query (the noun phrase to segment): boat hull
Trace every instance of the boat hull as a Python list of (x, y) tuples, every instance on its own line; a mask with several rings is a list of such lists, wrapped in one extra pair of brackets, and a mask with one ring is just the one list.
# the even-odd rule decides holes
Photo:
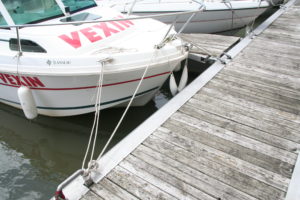
[[(198, 11), (183, 31), (185, 33), (215, 33), (239, 28), (245, 26), (251, 22), (261, 14), (269, 7), (269, 3), (266, 1), (259, 1), (243, 0), (245, 1), (235, 0), (237, 1), (224, 2), (216, 1), (204, 2), (202, 7), (203, 11)], [(192, 11), (197, 11), (201, 6), (200, 4), (192, 1), (179, 0), (175, 1), (154, 1), (138, 1), (132, 9), (132, 14), (141, 16), (152, 15), (168, 14)], [(178, 14), (176, 15), (160, 16), (155, 18), (166, 24), (172, 24), (176, 18), (175, 30), (179, 31), (192, 14)], [(113, 4), (114, 1), (103, 1), (107, 4), (113, 5), (112, 7), (124, 13), (130, 10), (130, 4), (122, 4), (122, 1)]]
[[(253, 21), (261, 14), (267, 9), (265, 8), (250, 8), (246, 9), (238, 9), (234, 10), (234, 15), (231, 10), (206, 10), (200, 13), (197, 13), (183, 31), (183, 33), (215, 33), (235, 29), (243, 27)], [(191, 14), (187, 15), (182, 15), (178, 17), (175, 27), (175, 31), (179, 31), (191, 15)], [(168, 24), (172, 24), (175, 18), (171, 16), (165, 16), (157, 19), (162, 22)], [(159, 13), (149, 13), (135, 12), (132, 14), (141, 15), (154, 15)]]
[[(95, 111), (96, 98), (98, 87), (100, 72), (95, 74), (77, 75), (31, 75), (29, 74), (25, 76), (12, 73), (1, 73), (1, 76), (6, 82), (0, 80), (0, 102), (13, 106), (17, 108), (21, 108), (17, 93), (19, 87), (16, 83), (16, 77), (20, 77), (21, 82), (30, 86), (39, 114), (50, 116), (69, 116), (87, 113)], [(102, 89), (101, 106), (100, 110), (107, 108), (123, 104), (123, 107), (128, 102), (134, 93), (145, 69), (145, 66), (129, 70), (107, 71), (104, 70), (104, 80)], [(162, 85), (174, 69), (187, 55), (184, 54), (174, 59), (166, 61), (161, 63), (151, 64), (148, 69), (147, 73), (138, 91), (133, 106), (141, 106), (150, 101), (157, 91)]]
[[(240, 28), (245, 26), (256, 19), (258, 16), (266, 10), (266, 8), (261, 8), (259, 9), (247, 9), (235, 10), (233, 15), (231, 10), (227, 10), (213, 11), (207, 10), (197, 14), (195, 16), (182, 32), (185, 33), (215, 33)], [(189, 16), (183, 16), (178, 19), (178, 21), (175, 26), (175, 30), (179, 31), (182, 27)], [(171, 23), (166, 19), (160, 19), (166, 23)]]

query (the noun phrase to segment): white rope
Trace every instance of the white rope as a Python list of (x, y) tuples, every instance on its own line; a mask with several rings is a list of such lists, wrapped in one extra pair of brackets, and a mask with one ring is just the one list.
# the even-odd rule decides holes
[[(254, 28), (254, 23), (255, 25), (256, 17), (251, 23), (250, 28), (249, 26), (249, 30), (246, 30), (246, 33), (247, 35), (251, 33)], [(261, 6), (262, 1), (260, 0), (259, 1), (259, 5), (257, 9), (259, 9)]]
[[(188, 19), (185, 23), (177, 33), (176, 36), (182, 32), (190, 22), (192, 19), (197, 13), (193, 13)], [(200, 7), (197, 9), (202, 12), (204, 12), (202, 11), (206, 9), (206, 8), (204, 4), (202, 3), (204, 2), (199, 2), (195, 1), (200, 4)]]
[[(234, 16), (238, 18), (243, 24), (246, 24), (244, 20), (237, 14), (236, 13), (233, 8), (231, 2), (231, 0), (228, 1), (224, 0), (223, 2), (226, 7), (230, 9), (232, 12), (232, 22), (231, 29), (233, 29), (234, 17)], [(251, 22), (249, 23), (251, 23), (250, 28), (251, 29), (250, 32), (253, 30), (254, 24), (256, 20), (256, 18)], [(259, 4), (256, 9), (257, 9), (257, 10), (261, 8), (261, 4), (262, 2), (263, 1), (259, 0)], [(248, 32), (247, 34), (249, 34)]]
[(102, 150), (98, 158), (98, 160), (100, 159), (106, 150), (112, 139), (117, 131), (123, 120), (128, 111), (128, 110), (132, 103), (142, 83), (150, 65), (152, 63), (152, 59), (155, 57), (155, 53), (158, 51), (154, 51), (154, 52), (149, 62), (149, 63), (145, 69), (143, 74), (132, 96), (132, 97), (129, 102), (118, 123), (114, 130), (109, 139)]
[(22, 85), (21, 78), (19, 72), (20, 58), (23, 54), (21, 45), (21, 41), (19, 31), (19, 27), (16, 27), (17, 41), (18, 48), (18, 52), (16, 56), (17, 60), (17, 77), (19, 78), (20, 82), (20, 88)]
[(101, 101), (103, 85), (104, 69), (103, 71), (104, 63), (105, 62), (102, 62), (101, 71), (101, 77), (99, 81), (99, 90), (101, 90), (97, 93), (99, 94), (98, 97), (97, 110), (96, 110), (98, 114), (97, 115), (97, 121), (95, 130), (96, 130), (95, 134), (94, 141), (91, 154), (90, 162), (92, 161), (95, 149), (96, 141), (98, 133), (99, 119), (101, 108), (100, 110), (101, 106)]
[[(223, 0), (224, 5), (228, 8), (229, 8), (229, 11), (230, 9), (232, 13), (231, 22), (231, 29), (233, 29), (234, 19), (234, 15), (235, 15), (239, 18), (239, 16), (235, 14), (235, 13), (232, 6), (231, 1), (232, 0), (225, 1), (227, 0)], [(243, 22), (242, 18), (239, 19), (242, 21)]]
[(87, 156), (89, 152), (93, 136), (94, 135), (93, 147), (92, 148), (90, 161), (90, 163), (93, 157), (96, 143), (96, 141), (98, 133), (98, 129), (101, 104), (102, 88), (103, 84), (103, 80), (104, 70), (103, 71), (104, 62), (101, 62), (101, 66), (100, 73), (97, 86), (97, 90), (95, 104), (95, 114), (92, 128), (91, 130), (88, 145), (85, 154), (82, 164), (82, 169), (84, 169), (85, 161), (86, 163)]

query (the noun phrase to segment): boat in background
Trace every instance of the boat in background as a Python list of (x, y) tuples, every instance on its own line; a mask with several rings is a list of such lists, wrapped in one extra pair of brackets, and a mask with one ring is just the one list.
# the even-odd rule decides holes
[[(169, 26), (152, 19), (145, 19), (133, 21), (121, 19), (126, 17), (114, 10), (97, 6), (94, 0), (79, 1), (65, 0), (30, 0), (26, 1), (16, 0), (0, 0), (0, 102), (22, 109), (28, 118), (34, 118), (34, 108), (38, 114), (49, 116), (66, 116), (77, 115), (96, 111), (97, 99), (101, 94), (101, 110), (130, 101), (145, 71), (144, 79), (137, 92), (133, 104), (135, 106), (140, 106), (149, 102), (171, 73), (187, 56), (187, 52), (183, 45), (181, 40), (173, 36), (161, 43), (164, 37), (169, 30)], [(170, 34), (177, 34), (173, 29)], [(94, 21), (96, 23), (84, 23)], [(30, 114), (26, 114), (28, 108)], [(24, 26), (19, 28), (15, 25)], [(156, 48), (158, 44), (160, 48)]]
[[(193, 0), (141, 0), (137, 1), (103, 0), (97, 0), (99, 5), (112, 7), (123, 13), (130, 12), (135, 15), (152, 15), (172, 13), (178, 12), (195, 11), (203, 8), (203, 12), (196, 13), (195, 15), (183, 30), (184, 33), (215, 33), (240, 28), (247, 25), (254, 20), (269, 7), (269, 3), (264, 0), (230, 0), (232, 1), (210, 0), (199, 1)], [(178, 32), (188, 20), (191, 14), (185, 14), (187, 15), (173, 16), (162, 16), (156, 19), (168, 24), (172, 24), (176, 20), (175, 28)]]
[(270, 5), (275, 7), (278, 6), (279, 6), (287, 2), (289, 0), (267, 0), (270, 4)]

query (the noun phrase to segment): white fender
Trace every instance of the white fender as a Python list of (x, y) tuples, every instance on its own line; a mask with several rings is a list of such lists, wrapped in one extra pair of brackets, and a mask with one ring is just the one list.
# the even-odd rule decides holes
[(173, 72), (170, 76), (169, 83), (170, 90), (172, 95), (175, 96), (178, 91), (178, 88), (174, 77)]
[(36, 104), (33, 96), (31, 91), (28, 87), (22, 86), (18, 89), (18, 95), (20, 102), (22, 108), (25, 115), (27, 119), (32, 119), (36, 118), (38, 114)]
[(188, 73), (187, 66), (186, 64), (182, 72), (181, 78), (179, 84), (178, 89), (179, 93), (186, 85), (188, 80)]

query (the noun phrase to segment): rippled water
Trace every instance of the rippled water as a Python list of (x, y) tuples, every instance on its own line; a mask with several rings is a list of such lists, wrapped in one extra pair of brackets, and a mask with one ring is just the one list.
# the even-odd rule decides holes
[[(90, 114), (72, 117), (54, 118), (40, 116), (36, 119), (32, 121), (26, 119), (21, 111), (2, 104), (0, 104), (0, 200), (27, 200), (48, 199), (53, 195), (58, 184), (76, 170), (80, 168), (87, 143), (94, 115)], [(153, 113), (168, 100), (168, 93), (162, 91), (155, 99), (143, 107), (131, 108), (124, 122), (121, 126), (114, 140), (112, 145), (119, 141), (145, 119)], [(100, 130), (96, 154), (97, 156), (119, 119), (124, 109), (124, 108), (102, 110), (100, 120)]]

